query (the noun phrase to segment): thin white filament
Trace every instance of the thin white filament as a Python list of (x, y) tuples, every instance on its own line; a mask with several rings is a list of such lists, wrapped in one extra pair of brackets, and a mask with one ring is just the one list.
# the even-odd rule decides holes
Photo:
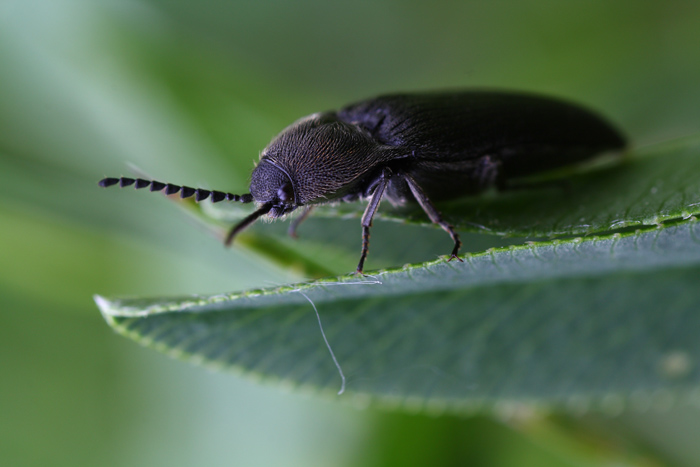
[(321, 333), (334, 363), (340, 375), (341, 379), (341, 388), (337, 394), (340, 395), (344, 392), (345, 388), (346, 380), (340, 365), (337, 360), (326, 336), (322, 325), (320, 316), (314, 303), (305, 293), (300, 290), (295, 290), (305, 297), (307, 301), (311, 304), (316, 314), (316, 315)]

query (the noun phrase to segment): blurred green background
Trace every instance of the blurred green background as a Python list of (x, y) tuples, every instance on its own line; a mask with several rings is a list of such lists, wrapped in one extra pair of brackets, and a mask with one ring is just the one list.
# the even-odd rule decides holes
[(301, 116), (388, 91), (482, 86), (529, 90), (571, 98), (598, 109), (626, 130), (636, 147), (698, 132), (700, 123), (700, 3), (635, 1), (417, 2), (380, 1), (344, 3), (320, 2), (165, 1), (1, 0), (0, 5), (0, 291), (0, 465), (243, 465), (247, 466), (464, 465), (597, 465), (614, 460), (619, 465), (658, 465), (651, 458), (678, 465), (700, 465), (700, 412), (688, 407), (645, 412), (557, 417), (487, 415), (437, 418), (360, 409), (337, 402), (297, 394), (171, 360), (114, 334), (100, 317), (91, 295), (172, 295), (225, 292), (301, 280), (301, 276), (239, 247), (226, 251), (160, 196), (99, 190), (95, 183), (105, 175), (129, 175), (128, 162), (161, 180), (243, 193), (258, 152), (285, 126)]

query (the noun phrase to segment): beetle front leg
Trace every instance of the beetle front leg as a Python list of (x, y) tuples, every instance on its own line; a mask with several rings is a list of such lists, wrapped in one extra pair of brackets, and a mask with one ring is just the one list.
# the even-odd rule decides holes
[(399, 176), (405, 180), (416, 200), (428, 216), (433, 223), (437, 224), (450, 235), (454, 242), (454, 247), (448, 260), (448, 262), (455, 258), (462, 262), (464, 261), (457, 256), (462, 243), (458, 235), (453, 226), (446, 222), (442, 217), (440, 213), (431, 202), (425, 193), (411, 176), (406, 174), (399, 174)]
[(362, 236), (362, 247), (360, 260), (355, 274), (363, 274), (364, 263), (368, 254), (369, 246), (370, 229), (373, 217), (378, 208), (387, 186), (392, 175), (392, 171), (388, 168), (384, 168), (381, 173), (371, 199), (361, 219), (361, 224), (363, 229)]
[(298, 228), (301, 223), (306, 220), (313, 209), (313, 205), (307, 205), (298, 217), (292, 219), (287, 232), (290, 237), (294, 238), (298, 238), (297, 231)]

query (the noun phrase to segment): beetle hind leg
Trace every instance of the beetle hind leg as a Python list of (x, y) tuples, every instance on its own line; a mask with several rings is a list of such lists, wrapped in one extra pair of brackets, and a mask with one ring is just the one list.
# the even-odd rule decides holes
[(454, 246), (448, 261), (456, 259), (463, 263), (463, 260), (457, 255), (462, 244), (459, 236), (452, 225), (445, 221), (440, 213), (435, 207), (422, 189), (410, 175), (404, 174), (399, 175), (404, 179), (416, 200), (428, 216), (432, 222), (438, 225), (449, 234), (454, 242)]

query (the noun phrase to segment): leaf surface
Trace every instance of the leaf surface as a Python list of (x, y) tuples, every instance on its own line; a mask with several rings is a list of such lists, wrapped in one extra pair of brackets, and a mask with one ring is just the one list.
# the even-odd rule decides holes
[(322, 338), (309, 298), (317, 306), (329, 341), (347, 378), (347, 392), (361, 398), (414, 406), (460, 410), (503, 401), (537, 401), (544, 404), (652, 401), (658, 391), (684, 392), (700, 383), (699, 297), (700, 246), (697, 222), (691, 220), (677, 225), (640, 232), (509, 247), (467, 256), (465, 263), (438, 261), (381, 272), (374, 278), (343, 277), (284, 287), (206, 297), (171, 299), (96, 299), (106, 319), (119, 332), (167, 353), (220, 368), (233, 369), (325, 392), (337, 392), (341, 380)]

